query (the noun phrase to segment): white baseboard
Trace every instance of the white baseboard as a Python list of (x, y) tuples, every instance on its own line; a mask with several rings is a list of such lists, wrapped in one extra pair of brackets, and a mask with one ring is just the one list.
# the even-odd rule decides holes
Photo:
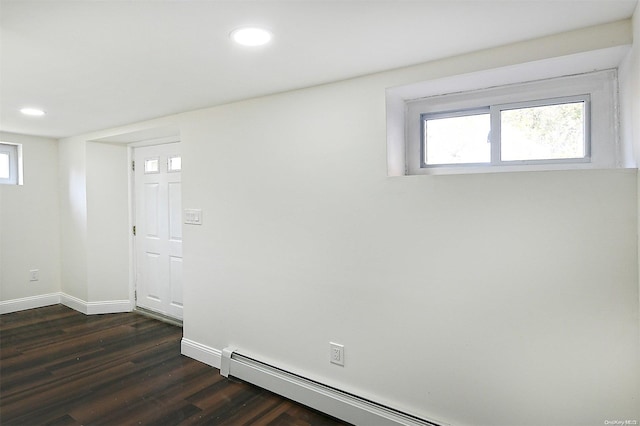
[(133, 311), (132, 304), (129, 300), (116, 300), (112, 301), (87, 302), (87, 314), (89, 315), (129, 312)]
[(0, 302), (0, 314), (10, 313), (20, 311), (36, 308), (58, 304), (60, 303), (60, 293), (52, 293), (48, 294), (9, 300)]
[(87, 302), (81, 299), (62, 293), (61, 294), (61, 299), (60, 303), (64, 305), (87, 315), (128, 312), (132, 312), (132, 303), (128, 300), (101, 301), (95, 302)]
[(221, 351), (188, 339), (186, 338), (182, 338), (181, 343), (181, 353), (184, 355), (216, 368), (220, 369), (221, 365), (221, 357), (222, 359)]
[(87, 315), (127, 312), (132, 312), (132, 303), (128, 300), (101, 301), (95, 302), (87, 302), (73, 296), (61, 292), (4, 301), (0, 302), (0, 314), (15, 312), (30, 309), (57, 304), (61, 304)]
[(82, 313), (87, 314), (87, 309), (86, 302), (80, 299), (70, 295), (64, 293), (60, 293), (60, 303), (70, 308)]

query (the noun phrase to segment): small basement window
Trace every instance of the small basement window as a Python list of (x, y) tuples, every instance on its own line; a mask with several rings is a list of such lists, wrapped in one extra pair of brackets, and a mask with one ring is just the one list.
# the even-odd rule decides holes
[(4, 184), (15, 185), (22, 184), (21, 174), (21, 145), (11, 144), (2, 142), (0, 145), (0, 184)]
[(491, 105), (476, 109), (421, 114), (421, 168), (445, 166), (477, 165), (531, 164), (558, 162), (588, 162), (590, 149), (589, 138), (589, 94), (573, 97), (549, 99), (507, 104)]
[(619, 167), (617, 124), (617, 70), (601, 71), (440, 95), (402, 101), (404, 105), (405, 174), (482, 173), (482, 172), (606, 168)]

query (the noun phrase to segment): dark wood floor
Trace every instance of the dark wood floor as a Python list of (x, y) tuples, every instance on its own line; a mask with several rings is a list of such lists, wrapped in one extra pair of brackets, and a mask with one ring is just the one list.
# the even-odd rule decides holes
[(0, 424), (5, 425), (137, 425), (143, 424), (164, 425), (191, 424), (243, 425), (339, 425), (343, 423), (252, 385), (226, 379), (214, 368), (180, 355), (181, 328), (132, 313), (87, 316), (60, 305), (0, 315)]

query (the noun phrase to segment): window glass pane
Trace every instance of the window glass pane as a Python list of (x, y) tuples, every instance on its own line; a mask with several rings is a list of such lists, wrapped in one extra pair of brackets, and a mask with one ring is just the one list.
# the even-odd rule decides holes
[(444, 118), (426, 119), (424, 123), (425, 139), (425, 164), (430, 165), (476, 163), (489, 163), (491, 159), (491, 146), (488, 139), (490, 131), (490, 115), (486, 113)]
[(0, 153), (0, 179), (9, 179), (10, 175), (10, 158), (8, 153)]
[(146, 159), (144, 165), (144, 172), (147, 173), (158, 173), (159, 171), (159, 158), (155, 158), (151, 159)]
[(168, 162), (168, 170), (171, 171), (180, 171), (181, 169), (181, 157), (179, 156), (172, 156), (174, 157), (169, 157)]
[(557, 105), (553, 105), (506, 110), (501, 111), (501, 160), (506, 161), (581, 158), (585, 157), (585, 142), (584, 127), (585, 113), (584, 102), (577, 102)]

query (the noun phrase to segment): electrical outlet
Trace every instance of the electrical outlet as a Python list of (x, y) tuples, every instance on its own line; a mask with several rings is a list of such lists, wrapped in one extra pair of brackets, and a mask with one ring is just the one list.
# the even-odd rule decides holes
[(344, 345), (339, 344), (330, 342), (330, 362), (337, 365), (344, 366)]
[(38, 281), (39, 279), (39, 269), (29, 270), (29, 280), (32, 281)]

